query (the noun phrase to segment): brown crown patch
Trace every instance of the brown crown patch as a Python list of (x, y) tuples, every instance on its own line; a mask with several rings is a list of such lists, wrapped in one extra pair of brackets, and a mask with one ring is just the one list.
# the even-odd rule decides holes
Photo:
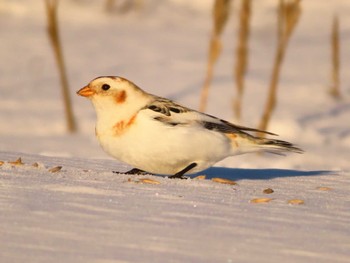
[(124, 103), (127, 97), (126, 91), (125, 90), (121, 90), (123, 91), (118, 92), (115, 97), (115, 101), (119, 104)]

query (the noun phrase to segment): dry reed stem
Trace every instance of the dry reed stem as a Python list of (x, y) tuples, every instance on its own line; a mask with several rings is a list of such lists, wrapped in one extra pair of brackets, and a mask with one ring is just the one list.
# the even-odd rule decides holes
[(105, 10), (108, 12), (112, 10), (114, 6), (115, 2), (115, 0), (106, 0), (105, 6)]
[(277, 39), (280, 39), (282, 37), (284, 25), (284, 18), (285, 8), (285, 4), (284, 0), (279, 0), (279, 2), (277, 12)]
[(121, 13), (125, 13), (132, 10), (133, 9), (137, 9), (137, 10), (141, 9), (141, 8), (143, 4), (143, 0), (131, 0), (121, 1), (121, 3), (116, 3), (116, 1), (114, 0), (106, 0), (105, 5), (105, 9), (107, 12), (111, 12), (116, 9)]
[(244, 89), (244, 77), (246, 73), (247, 67), (248, 46), (249, 34), (250, 30), (249, 29), (249, 22), (251, 14), (251, 0), (242, 0), (241, 4), (240, 17), (239, 19), (238, 42), (236, 50), (236, 57), (237, 57), (235, 70), (234, 75), (237, 91), (237, 95), (233, 102), (233, 108), (236, 118), (239, 122), (241, 119), (241, 108)]
[[(294, 30), (301, 14), (300, 1), (302, 0), (292, 0), (286, 3), (282, 0), (279, 5), (279, 14), (278, 14), (280, 25), (279, 24), (280, 29), (278, 31), (278, 42), (274, 62), (272, 73), (270, 81), (270, 86), (267, 101), (265, 107), (258, 129), (263, 130), (267, 130), (268, 125), (273, 111), (276, 105), (277, 101), (277, 92), (278, 84), (281, 68), (290, 37)], [(258, 136), (264, 137), (266, 135), (263, 133), (258, 133)]]
[(202, 89), (199, 109), (201, 111), (205, 111), (208, 99), (209, 89), (212, 79), (213, 75), (213, 71), (214, 65), (221, 52), (222, 45), (220, 40), (220, 36), (223, 30), (229, 15), (229, 8), (230, 0), (216, 0), (214, 4), (213, 11), (213, 29), (211, 38), (210, 42), (208, 60), (206, 76)]
[(330, 94), (335, 98), (339, 98), (341, 97), (340, 90), (340, 54), (339, 33), (339, 20), (337, 15), (335, 15), (333, 19), (332, 30), (331, 38), (332, 60), (332, 86), (331, 84)]
[(76, 132), (76, 127), (75, 120), (73, 114), (70, 97), (69, 91), (69, 87), (66, 72), (64, 60), (62, 51), (62, 47), (60, 39), (57, 18), (57, 12), (58, 0), (45, 0), (48, 25), (47, 32), (53, 48), (58, 68), (60, 74), (60, 78), (64, 103), (65, 112), (67, 128), (69, 132)]

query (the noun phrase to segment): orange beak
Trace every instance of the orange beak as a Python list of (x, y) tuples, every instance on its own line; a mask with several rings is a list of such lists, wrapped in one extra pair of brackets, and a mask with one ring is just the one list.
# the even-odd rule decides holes
[(95, 94), (95, 91), (90, 88), (89, 86), (86, 86), (84, 87), (77, 92), (78, 95), (85, 97), (90, 97)]

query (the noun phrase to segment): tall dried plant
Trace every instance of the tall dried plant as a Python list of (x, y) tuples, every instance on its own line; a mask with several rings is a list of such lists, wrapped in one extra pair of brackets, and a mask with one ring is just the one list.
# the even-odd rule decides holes
[(331, 41), (332, 57), (332, 83), (330, 91), (331, 95), (335, 98), (339, 98), (341, 97), (340, 88), (340, 53), (339, 32), (339, 21), (338, 16), (334, 16), (332, 27)]
[(105, 10), (108, 12), (112, 12), (113, 10), (117, 10), (122, 13), (125, 13), (132, 10), (133, 9), (141, 9), (141, 8), (143, 4), (143, 0), (132, 0), (120, 1), (122, 2), (113, 0), (106, 0), (105, 3)]
[(107, 11), (111, 11), (113, 8), (115, 4), (115, 0), (106, 0), (105, 5), (106, 12)]
[(251, 0), (242, 0), (241, 5), (239, 20), (238, 39), (238, 43), (236, 49), (236, 64), (234, 74), (236, 84), (237, 92), (236, 97), (233, 102), (233, 108), (236, 118), (239, 122), (241, 119), (241, 113), (242, 101), (244, 90), (244, 78), (247, 70), (249, 33), (250, 31), (249, 24), (251, 13)]
[[(259, 126), (259, 130), (266, 130), (271, 117), (273, 111), (276, 105), (277, 97), (277, 92), (278, 84), (281, 68), (285, 55), (289, 40), (296, 26), (301, 14), (301, 9), (300, 4), (301, 0), (291, 0), (287, 2), (281, 0), (279, 1), (278, 16), (278, 20), (280, 24), (278, 26), (278, 40), (276, 52), (274, 62), (268, 95), (267, 101), (265, 107)], [(264, 136), (264, 133), (259, 133), (258, 136)]]
[(209, 52), (207, 68), (206, 76), (204, 84), (202, 88), (201, 95), (200, 104), (199, 108), (201, 111), (205, 111), (207, 103), (209, 90), (210, 85), (212, 80), (213, 72), (214, 65), (221, 52), (222, 46), (220, 38), (222, 32), (229, 16), (229, 12), (230, 0), (215, 0), (213, 10), (213, 29), (210, 42), (209, 48)]
[(69, 132), (76, 132), (76, 125), (72, 109), (71, 101), (70, 97), (69, 88), (66, 71), (62, 50), (62, 47), (60, 39), (57, 18), (57, 14), (58, 0), (45, 0), (48, 26), (47, 29), (48, 34), (54, 53), (56, 59), (57, 65), (59, 71), (64, 105), (66, 121), (67, 128)]
[(277, 40), (281, 39), (284, 31), (285, 23), (284, 24), (285, 16), (285, 2), (283, 0), (279, 0), (279, 3), (277, 11)]

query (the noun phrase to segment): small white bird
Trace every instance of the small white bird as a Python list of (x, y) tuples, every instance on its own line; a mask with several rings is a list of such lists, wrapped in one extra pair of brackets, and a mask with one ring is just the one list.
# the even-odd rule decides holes
[(94, 79), (86, 86), (79, 90), (77, 94), (89, 98), (92, 102), (97, 115), (97, 120), (95, 133), (103, 149), (113, 157), (134, 167), (136, 167), (127, 173), (140, 173), (145, 172), (149, 173), (169, 175), (170, 178), (184, 178), (184, 175), (198, 172), (208, 168), (217, 162), (229, 156), (262, 151), (280, 154), (284, 152), (295, 152), (299, 153), (303, 151), (287, 141), (261, 138), (251, 135), (246, 132), (263, 132), (271, 135), (275, 134), (250, 128), (239, 126), (218, 118), (182, 106), (170, 100), (147, 93), (128, 80), (120, 77), (105, 76)]

